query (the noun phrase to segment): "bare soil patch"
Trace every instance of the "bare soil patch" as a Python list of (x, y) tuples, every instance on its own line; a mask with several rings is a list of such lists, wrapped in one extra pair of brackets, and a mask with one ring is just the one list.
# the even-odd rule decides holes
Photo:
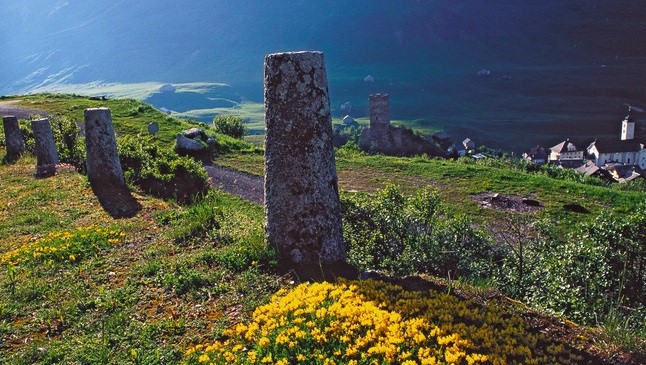
[(211, 186), (219, 189), (253, 203), (260, 204), (264, 204), (264, 182), (262, 177), (243, 172), (225, 167), (214, 165), (205, 165), (204, 167), (208, 173), (211, 180)]
[(544, 206), (537, 200), (530, 198), (526, 198), (515, 195), (507, 195), (496, 193), (483, 193), (472, 196), (473, 200), (480, 204), (482, 207), (502, 211), (509, 211), (522, 213), (523, 212), (529, 212), (544, 209)]

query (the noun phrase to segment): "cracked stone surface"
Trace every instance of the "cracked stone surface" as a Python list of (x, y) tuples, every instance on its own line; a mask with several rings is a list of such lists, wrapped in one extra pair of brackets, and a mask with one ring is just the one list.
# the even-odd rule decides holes
[(320, 262), (326, 264), (344, 261), (346, 256), (341, 229), (341, 216), (336, 169), (334, 157), (333, 140), (326, 72), (323, 54), (319, 52), (292, 52), (272, 54), (265, 57), (265, 118), (266, 122), (265, 159), (265, 198), (266, 234), (269, 244), (277, 248), (282, 260), (298, 265), (306, 265)]
[(56, 166), (59, 162), (58, 154), (56, 149), (50, 122), (48, 118), (44, 118), (31, 121), (31, 125), (35, 141), (35, 150), (37, 159), (36, 170), (36, 176), (41, 177), (46, 177), (55, 175), (56, 171)]
[(18, 119), (14, 116), (3, 116), (3, 125), (5, 137), (6, 149), (6, 155), (5, 159), (8, 161), (14, 161), (18, 159), (23, 152), (25, 147), (23, 139), (19, 128)]
[(106, 108), (89, 108), (84, 111), (87, 159), (87, 172), (90, 183), (94, 185), (99, 184), (103, 184), (126, 188), (120, 163), (117, 151), (115, 135), (112, 123), (110, 109)]

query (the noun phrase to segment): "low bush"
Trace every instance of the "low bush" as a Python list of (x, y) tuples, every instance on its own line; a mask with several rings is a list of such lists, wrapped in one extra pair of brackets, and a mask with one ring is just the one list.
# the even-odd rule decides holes
[(347, 194), (342, 197), (344, 237), (348, 246), (349, 261), (361, 270), (374, 269), (397, 275), (424, 273), (442, 277), (460, 278), (468, 281), (494, 284), (507, 295), (554, 314), (566, 316), (571, 319), (585, 324), (602, 325), (610, 318), (616, 323), (631, 324), (634, 328), (629, 330), (643, 341), (643, 327), (638, 327), (646, 318), (646, 224), (646, 206), (642, 206), (628, 216), (604, 212), (591, 221), (576, 224), (565, 232), (550, 220), (514, 214), (502, 225), (494, 229), (495, 239), (489, 239), (464, 217), (453, 217), (442, 211), (438, 196), (432, 192), (422, 191), (413, 196), (404, 196), (398, 189), (391, 187), (370, 196), (365, 194)]
[(545, 233), (545, 241), (537, 252), (537, 260), (541, 261), (533, 273), (534, 289), (527, 300), (574, 319), (588, 323), (599, 323), (610, 313), (621, 307), (626, 315), (646, 317), (646, 206), (643, 205), (630, 215), (620, 216), (606, 212), (596, 217), (593, 221), (581, 224), (571, 233), (563, 237)]
[(128, 136), (119, 139), (117, 144), (120, 160), (125, 177), (128, 182), (136, 185), (146, 192), (162, 198), (172, 198), (181, 203), (190, 203), (206, 194), (209, 186), (208, 175), (201, 164), (188, 157), (182, 157), (178, 155), (171, 149), (164, 149), (153, 143), (150, 137), (137, 136), (137, 137)]
[(246, 129), (243, 122), (243, 118), (239, 116), (227, 115), (217, 115), (213, 120), (213, 125), (216, 131), (223, 134), (230, 136), (234, 138), (240, 139), (245, 135)]
[(85, 173), (87, 169), (86, 164), (86, 156), (85, 139), (80, 134), (79, 128), (73, 120), (67, 117), (53, 116), (50, 121), (54, 138), (60, 161), (66, 163), (73, 165), (78, 172)]
[(449, 217), (441, 213), (440, 199), (436, 193), (423, 190), (411, 197), (404, 196), (398, 188), (390, 187), (371, 196), (364, 194), (347, 194), (342, 197), (344, 238), (349, 247), (349, 261), (362, 270), (375, 269), (398, 275), (404, 275), (423, 272), (443, 277), (452, 276), (479, 278), (490, 275), (492, 257), (497, 253), (483, 233), (473, 229), (469, 221), (463, 217)]

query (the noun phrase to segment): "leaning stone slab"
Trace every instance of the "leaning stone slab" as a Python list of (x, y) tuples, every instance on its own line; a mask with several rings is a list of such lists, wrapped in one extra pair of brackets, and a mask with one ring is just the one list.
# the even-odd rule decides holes
[(333, 144), (333, 139), (325, 62), (321, 51), (268, 54), (265, 59), (264, 95), (266, 128), (265, 150), (265, 196), (266, 236), (269, 244), (278, 249), (281, 260), (297, 265), (331, 264), (344, 261), (346, 256), (341, 227), (341, 216)]
[(117, 218), (134, 216), (141, 208), (140, 204), (132, 197), (124, 179), (116, 145), (116, 140), (109, 108), (90, 108), (84, 110), (87, 174), (91, 187), (103, 208), (113, 217)]
[(49, 119), (45, 118), (44, 119), (32, 120), (31, 125), (35, 141), (35, 151), (37, 159), (36, 170), (36, 177), (47, 177), (55, 175), (56, 171), (56, 166), (59, 162), (58, 154), (56, 149), (52, 131)]
[(5, 133), (6, 152), (5, 161), (9, 162), (13, 162), (17, 160), (21, 155), (24, 151), (24, 142), (19, 128), (18, 119), (14, 116), (4, 116), (3, 119), (4, 135)]
[(85, 130), (86, 136), (85, 140), (87, 157), (87, 172), (89, 181), (92, 186), (107, 186), (127, 188), (125, 183), (116, 145), (116, 141), (109, 108), (90, 108), (84, 110)]

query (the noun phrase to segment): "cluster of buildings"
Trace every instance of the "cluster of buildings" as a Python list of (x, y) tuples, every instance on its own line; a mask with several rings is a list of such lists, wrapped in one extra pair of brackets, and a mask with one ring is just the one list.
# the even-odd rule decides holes
[[(635, 136), (635, 123), (630, 117), (630, 112), (621, 123), (621, 134), (615, 139), (596, 139), (588, 144), (586, 148), (581, 148), (568, 139), (550, 148), (535, 146), (522, 155), (524, 159), (536, 165), (551, 164), (564, 168), (570, 168), (589, 176), (597, 176), (619, 182), (627, 182), (646, 174), (646, 142)], [(370, 106), (370, 126), (362, 130), (358, 138), (359, 148), (370, 153), (380, 153), (388, 155), (409, 156), (424, 154), (433, 156), (454, 157), (469, 155), (477, 159), (486, 157), (482, 154), (475, 152), (475, 142), (468, 137), (460, 143), (455, 143), (447, 132), (439, 132), (424, 138), (401, 126), (396, 127), (390, 124), (390, 107), (388, 94), (374, 94), (369, 96)], [(352, 107), (349, 102), (341, 106), (348, 114), (343, 119), (344, 125), (358, 127), (358, 123), (351, 116)]]
[(646, 147), (644, 141), (635, 138), (635, 123), (630, 117), (630, 113), (621, 123), (621, 132), (619, 138), (592, 141), (584, 148), (577, 146), (568, 139), (548, 149), (540, 146), (533, 147), (523, 155), (524, 159), (538, 165), (547, 163), (557, 165), (566, 168), (572, 168), (579, 172), (589, 176), (598, 176), (611, 179), (620, 182), (626, 182), (642, 176), (646, 171)]

